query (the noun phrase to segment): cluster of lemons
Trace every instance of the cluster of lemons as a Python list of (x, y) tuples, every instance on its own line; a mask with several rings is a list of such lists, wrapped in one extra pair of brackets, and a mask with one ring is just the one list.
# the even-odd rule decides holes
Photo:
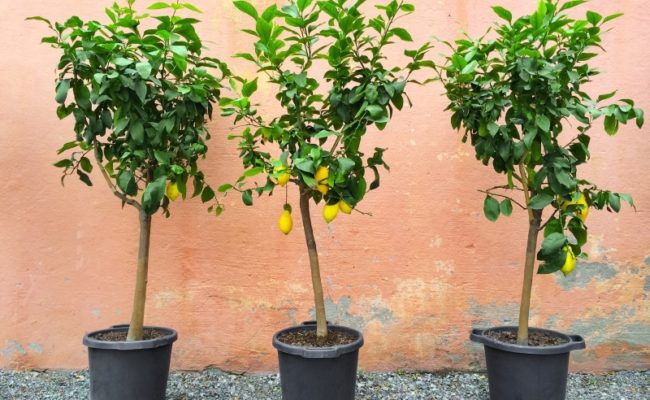
[[(352, 211), (352, 207), (342, 199), (336, 204), (330, 205), (326, 204), (324, 205), (322, 214), (324, 219), (328, 223), (332, 222), (336, 217), (339, 211), (349, 215)], [(327, 182), (329, 175), (329, 169), (324, 166), (319, 167), (314, 176), (317, 183), (316, 189), (322, 194), (324, 195), (328, 193), (329, 189)], [(293, 222), (291, 212), (291, 207), (285, 205), (282, 213), (278, 221), (278, 226), (281, 232), (286, 235), (290, 233), (293, 227)], [(274, 169), (274, 173), (280, 173), (277, 182), (279, 185), (284, 186), (289, 182), (291, 175), (284, 169), (278, 169)]]

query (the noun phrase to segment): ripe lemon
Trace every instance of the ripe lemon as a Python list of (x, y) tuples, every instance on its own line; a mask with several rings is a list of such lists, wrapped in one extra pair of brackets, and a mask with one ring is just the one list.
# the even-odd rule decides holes
[(283, 166), (284, 167), (274, 167), (273, 171), (275, 174), (280, 173), (281, 173), (277, 179), (277, 183), (281, 186), (285, 186), (289, 181), (291, 177), (291, 176), (287, 171), (286, 173), (287, 168)]
[(323, 209), (323, 216), (326, 222), (329, 223), (335, 219), (338, 213), (339, 209), (339, 204), (329, 205), (326, 204)]
[(281, 232), (287, 235), (291, 232), (293, 225), (293, 223), (291, 213), (288, 209), (285, 209), (281, 215), (278, 221), (278, 226)]
[(317, 190), (324, 195), (328, 192), (329, 188), (327, 182), (329, 175), (329, 169), (324, 166), (320, 166), (316, 172), (314, 176), (317, 182)]
[(338, 204), (340, 211), (346, 214), (351, 214), (352, 210), (352, 208), (348, 203), (343, 200), (340, 200)]
[(566, 257), (565, 262), (561, 270), (565, 277), (569, 275), (574, 269), (576, 265), (576, 257), (573, 252), (570, 246), (564, 246), (562, 250), (566, 253)]
[(575, 214), (583, 223), (585, 222), (589, 213), (589, 207), (586, 200), (585, 196), (581, 193), (577, 201), (572, 200), (570, 201), (564, 201), (561, 205), (561, 211), (565, 211), (569, 205), (577, 205), (581, 206), (576, 208)]
[(178, 197), (180, 193), (178, 189), (177, 183), (168, 182), (166, 188), (166, 195), (171, 201), (175, 201)]

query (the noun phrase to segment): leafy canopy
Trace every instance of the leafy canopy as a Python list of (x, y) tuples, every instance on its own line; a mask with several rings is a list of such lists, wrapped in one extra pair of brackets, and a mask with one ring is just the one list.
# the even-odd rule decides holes
[[(513, 202), (525, 209), (536, 210), (540, 216), (543, 209), (549, 207), (554, 211), (544, 225), (544, 242), (536, 258), (543, 261), (538, 273), (551, 273), (561, 269), (568, 254), (562, 249), (568, 245), (576, 256), (586, 257), (581, 248), (587, 240), (587, 227), (579, 216), (583, 206), (576, 204), (582, 193), (589, 207), (619, 212), (621, 199), (633, 205), (630, 195), (602, 190), (587, 180), (578, 178), (577, 167), (588, 161), (591, 128), (596, 120), (602, 117), (606, 134), (614, 136), (621, 125), (634, 119), (639, 128), (644, 124), (644, 113), (628, 98), (609, 105), (605, 102), (616, 95), (616, 91), (596, 96), (587, 93), (584, 86), (600, 72), (589, 64), (601, 48), (601, 36), (605, 25), (622, 14), (603, 16), (593, 11), (587, 11), (585, 19), (572, 19), (566, 14), (567, 10), (586, 2), (581, 0), (564, 2), (541, 0), (535, 13), (513, 20), (511, 11), (498, 6), (492, 8), (503, 21), (496, 25), (495, 32), (475, 40), (466, 38), (449, 45), (454, 50), (441, 74), (450, 102), (448, 109), (452, 111), (451, 124), (456, 129), (465, 129), (463, 141), (470, 140), (478, 159), (507, 177), (507, 183), (487, 190), (484, 208), (486, 217), (494, 222), (500, 215), (510, 216)], [(523, 191), (525, 204), (518, 203), (512, 196), (513, 191)]]
[[(289, 173), (292, 181), (317, 202), (324, 200), (331, 205), (343, 200), (353, 207), (361, 201), (368, 190), (376, 189), (380, 183), (379, 167), (389, 168), (383, 160), (384, 148), (377, 148), (367, 157), (360, 149), (362, 139), (371, 125), (384, 129), (395, 111), (403, 108), (405, 101), (410, 103), (405, 88), (414, 71), (433, 65), (423, 58), (430, 48), (429, 44), (405, 52), (407, 60), (402, 68), (386, 66), (385, 48), (396, 41), (412, 42), (411, 34), (405, 29), (394, 25), (397, 19), (414, 11), (413, 5), (394, 0), (378, 7), (380, 14), (368, 20), (359, 9), (365, 1), (319, 1), (305, 0), (291, 1), (279, 10), (275, 4), (260, 12), (248, 0), (234, 1), (235, 6), (254, 20), (254, 29), (245, 29), (255, 40), (253, 52), (236, 55), (255, 64), (268, 82), (277, 87), (276, 98), (283, 110), (269, 121), (258, 115), (250, 100), (258, 87), (258, 79), (231, 81), (238, 98), (221, 98), (222, 114), (235, 116), (235, 123), (243, 122), (246, 126), (242, 133), (230, 138), (237, 138), (245, 172), (235, 185), (223, 185), (219, 191), (241, 190), (244, 203), (251, 206), (253, 189), (260, 195), (265, 192), (272, 193), (281, 174)], [(246, 189), (246, 179), (264, 173), (265, 184)], [(326, 182), (317, 182), (315, 176), (321, 166), (330, 169)], [(366, 169), (373, 172), (372, 182), (367, 184)], [(319, 184), (327, 183), (328, 190), (317, 190)], [(280, 151), (272, 154), (266, 150), (272, 147)]]
[[(149, 10), (168, 10), (168, 15), (153, 16), (138, 13), (133, 8), (134, 0), (129, 0), (126, 6), (114, 5), (104, 10), (111, 22), (83, 21), (75, 16), (62, 23), (53, 23), (42, 17), (29, 18), (45, 22), (55, 34), (41, 39), (63, 53), (59, 61), (56, 89), (57, 113), (60, 119), (73, 115), (75, 140), (65, 143), (58, 152), (74, 151), (54, 165), (64, 170), (62, 179), (75, 173), (87, 185), (92, 185), (89, 174), (94, 167), (89, 158), (91, 152), (99, 168), (116, 195), (124, 201), (153, 215), (161, 206), (168, 216), (169, 198), (164, 194), (167, 182), (176, 183), (181, 194), (185, 199), (188, 179), (193, 177), (194, 193), (205, 202), (214, 199), (214, 191), (204, 181), (204, 175), (197, 167), (197, 160), (206, 156), (208, 133), (205, 120), (212, 117), (213, 103), (219, 99), (222, 78), (230, 73), (225, 64), (216, 59), (201, 56), (203, 46), (194, 26), (199, 20), (178, 15), (181, 10), (201, 11), (191, 4), (176, 2), (169, 3), (159, 2), (150, 5)], [(211, 70), (219, 70), (219, 77), (212, 76)], [(141, 193), (140, 203), (134, 198)]]

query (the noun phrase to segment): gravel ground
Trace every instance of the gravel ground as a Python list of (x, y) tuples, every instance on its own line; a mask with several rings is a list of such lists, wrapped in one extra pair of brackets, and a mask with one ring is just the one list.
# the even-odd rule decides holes
[[(487, 381), (483, 374), (471, 373), (430, 374), (424, 373), (408, 374), (404, 373), (360, 373), (358, 381), (357, 400), (488, 400)], [(175, 372), (170, 377), (167, 400), (277, 400), (281, 398), (278, 375), (234, 375), (215, 370), (207, 370), (201, 373), (191, 372)], [(86, 371), (73, 371), (21, 372), (0, 370), (0, 400), (75, 400), (86, 399), (88, 395), (88, 376)], [(603, 375), (573, 374), (569, 378), (567, 400), (650, 400), (650, 371), (642, 372), (620, 372)]]

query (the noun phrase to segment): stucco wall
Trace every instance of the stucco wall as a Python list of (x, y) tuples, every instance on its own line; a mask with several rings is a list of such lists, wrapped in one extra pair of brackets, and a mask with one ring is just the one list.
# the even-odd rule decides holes
[[(328, 227), (314, 210), (329, 320), (361, 329), (367, 339), (359, 360), (364, 370), (414, 370), (475, 369), (481, 366), (482, 349), (468, 341), (469, 328), (515, 322), (522, 270), (526, 224), (522, 211), (491, 224), (481, 214), (483, 196), (475, 189), (501, 183), (500, 178), (475, 160), (470, 146), (459, 143), (459, 135), (450, 129), (439, 86), (410, 89), (415, 107), (398, 115), (384, 133), (372, 132), (368, 145), (387, 147), (391, 174), (385, 174), (380, 190), (371, 193), (361, 207), (374, 215), (341, 216)], [(86, 351), (81, 342), (82, 333), (128, 320), (136, 256), (138, 220), (134, 211), (121, 205), (99, 181), (92, 190), (71, 178), (64, 189), (59, 183), (59, 171), (49, 165), (56, 160), (55, 150), (71, 136), (71, 121), (59, 121), (55, 115), (53, 83), (57, 52), (38, 42), (47, 31), (40, 24), (24, 22), (26, 16), (43, 15), (59, 21), (74, 13), (84, 18), (97, 18), (110, 1), (71, 0), (51, 1), (0, 1), (0, 94), (0, 170), (2, 174), (2, 209), (0, 238), (0, 368), (80, 368), (86, 366)], [(175, 327), (181, 336), (174, 349), (173, 369), (201, 369), (210, 365), (233, 371), (272, 371), (277, 360), (269, 339), (276, 330), (309, 318), (312, 309), (308, 263), (304, 241), (298, 229), (286, 238), (275, 227), (284, 200), (278, 196), (257, 200), (255, 208), (245, 208), (236, 195), (225, 199), (227, 211), (218, 219), (209, 216), (198, 200), (174, 204), (169, 220), (156, 215), (153, 225), (147, 323)], [(580, 172), (605, 187), (633, 194), (639, 211), (625, 210), (619, 215), (593, 211), (590, 216), (589, 262), (581, 262), (573, 276), (535, 276), (532, 324), (584, 335), (589, 349), (574, 353), (572, 370), (647, 369), (650, 365), (650, 213), (650, 151), (649, 130), (627, 126), (613, 139), (597, 128), (592, 147), (593, 161)], [(621, 11), (627, 14), (603, 40), (608, 52), (596, 61), (605, 74), (595, 80), (593, 89), (601, 93), (620, 87), (619, 95), (637, 99), (643, 108), (650, 109), (650, 12), (644, 0), (609, 1), (593, 0), (588, 4), (603, 13)], [(454, 38), (464, 29), (474, 36), (483, 32), (495, 18), (487, 1), (451, 1), (413, 0), (418, 12), (405, 20), (417, 41)], [(213, 55), (226, 58), (249, 44), (247, 36), (239, 31), (249, 20), (233, 10), (228, 0), (194, 2), (205, 11), (200, 29)], [(208, 159), (202, 164), (214, 184), (235, 180), (241, 171), (234, 144), (224, 140), (231, 123), (217, 118)], [(518, 15), (535, 6), (536, 1), (501, 0)], [(233, 68), (252, 75), (250, 66), (233, 61)], [(295, 189), (290, 195), (297, 205)]]

